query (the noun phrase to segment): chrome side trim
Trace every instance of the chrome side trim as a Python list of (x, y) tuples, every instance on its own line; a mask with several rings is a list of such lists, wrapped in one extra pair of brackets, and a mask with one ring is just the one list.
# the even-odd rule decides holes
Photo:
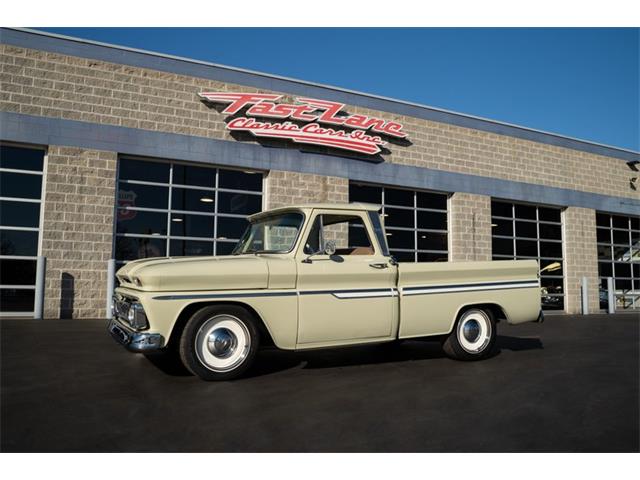
[(539, 288), (539, 281), (537, 280), (514, 281), (474, 283), (467, 284), (433, 285), (407, 287), (400, 289), (403, 296), (443, 293), (467, 292), (474, 291), (496, 290), (526, 288)]
[(239, 293), (211, 294), (197, 294), (175, 295), (168, 295), (152, 297), (153, 300), (184, 300), (201, 299), (240, 298), (261, 297), (284, 296), (294, 296), (298, 295), (298, 291), (271, 292)]

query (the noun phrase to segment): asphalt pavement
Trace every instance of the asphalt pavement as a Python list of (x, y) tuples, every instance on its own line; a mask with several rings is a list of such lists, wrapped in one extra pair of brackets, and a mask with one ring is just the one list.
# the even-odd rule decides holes
[(0, 320), (1, 352), (0, 447), (3, 452), (186, 452), (562, 452), (639, 451), (639, 364), (640, 316), (631, 314), (579, 316), (548, 316), (544, 324), (499, 325), (498, 353), (482, 362), (459, 362), (445, 358), (437, 342), (409, 341), (399, 344), (292, 353), (271, 350), (259, 353), (256, 365), (246, 378), (224, 383), (204, 383), (174, 364), (125, 351), (107, 335), (105, 320)]

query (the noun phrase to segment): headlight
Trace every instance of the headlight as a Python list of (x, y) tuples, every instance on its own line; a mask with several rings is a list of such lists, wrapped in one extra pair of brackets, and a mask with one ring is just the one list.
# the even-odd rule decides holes
[(142, 283), (139, 277), (131, 277), (132, 283), (139, 287), (142, 287)]
[(148, 328), (148, 323), (145, 311), (141, 304), (136, 302), (131, 304), (127, 314), (127, 321), (131, 327), (137, 330), (142, 330)]

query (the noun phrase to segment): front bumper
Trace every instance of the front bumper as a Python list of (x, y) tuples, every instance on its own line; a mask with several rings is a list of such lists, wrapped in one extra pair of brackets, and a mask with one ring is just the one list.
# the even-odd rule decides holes
[(540, 310), (539, 315), (536, 321), (538, 323), (543, 323), (544, 321), (544, 314), (542, 310)]
[(164, 337), (156, 333), (149, 333), (137, 332), (124, 325), (114, 318), (109, 322), (108, 331), (114, 339), (128, 350), (136, 353), (155, 351), (161, 349), (165, 343)]

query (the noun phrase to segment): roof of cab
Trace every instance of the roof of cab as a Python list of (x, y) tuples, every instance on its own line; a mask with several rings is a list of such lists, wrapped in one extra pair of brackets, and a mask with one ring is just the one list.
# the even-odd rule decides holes
[(381, 205), (366, 203), (355, 202), (353, 203), (319, 203), (301, 204), (282, 207), (259, 212), (248, 217), (249, 221), (252, 221), (259, 218), (288, 211), (297, 210), (309, 211), (314, 209), (333, 210), (355, 210), (378, 211), (381, 209)]

